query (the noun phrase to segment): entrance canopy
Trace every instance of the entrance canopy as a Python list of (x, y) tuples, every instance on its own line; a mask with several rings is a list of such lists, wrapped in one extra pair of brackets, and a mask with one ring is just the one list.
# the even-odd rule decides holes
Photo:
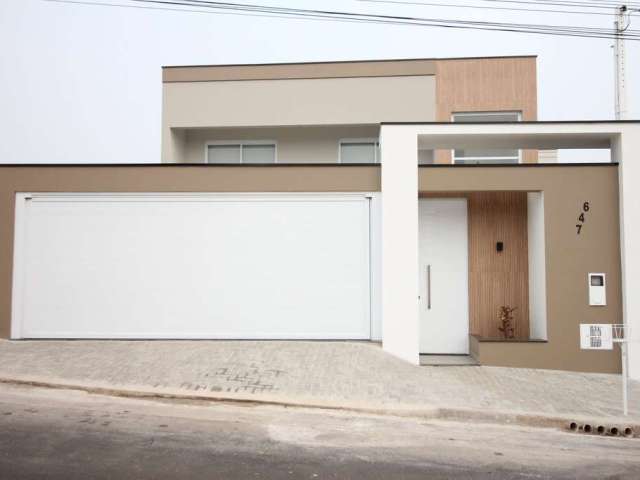
[(415, 128), (419, 149), (445, 148), (450, 149), (456, 148), (545, 149), (614, 149), (616, 140), (620, 138), (624, 126), (631, 126), (635, 123), (610, 122), (518, 122), (516, 123), (456, 123), (402, 124), (396, 123), (383, 125), (387, 128), (401, 127), (405, 130)]

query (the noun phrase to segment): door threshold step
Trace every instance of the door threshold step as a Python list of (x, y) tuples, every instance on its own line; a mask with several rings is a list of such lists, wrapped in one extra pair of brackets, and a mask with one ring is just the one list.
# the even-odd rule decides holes
[(457, 355), (435, 354), (420, 354), (420, 366), (476, 366), (480, 365), (471, 355)]

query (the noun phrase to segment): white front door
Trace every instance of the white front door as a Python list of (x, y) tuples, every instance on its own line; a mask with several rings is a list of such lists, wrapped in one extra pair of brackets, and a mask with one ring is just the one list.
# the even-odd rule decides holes
[(447, 198), (445, 199), (419, 199), (419, 268), (420, 352), (434, 354), (469, 354), (468, 288), (467, 201), (461, 198)]

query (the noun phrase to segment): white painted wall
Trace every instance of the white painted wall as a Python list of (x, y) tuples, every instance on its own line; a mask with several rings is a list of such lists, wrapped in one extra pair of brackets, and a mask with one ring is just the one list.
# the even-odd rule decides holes
[(379, 192), (371, 193), (370, 206), (370, 244), (369, 249), (370, 253), (371, 283), (370, 289), (371, 293), (371, 339), (377, 341), (381, 341), (383, 336), (382, 325), (382, 214), (381, 210), (382, 206), (382, 198)]
[(629, 374), (632, 379), (640, 380), (640, 297), (638, 293), (640, 289), (640, 224), (638, 220), (640, 212), (640, 190), (637, 185), (640, 180), (640, 124), (625, 124), (622, 135), (616, 138), (612, 151), (612, 159), (620, 163), (619, 171), (620, 226), (623, 308), (623, 317), (629, 326), (632, 340), (629, 344), (628, 350), (629, 358)]
[(418, 159), (417, 138), (414, 130), (405, 126), (382, 126), (381, 139), (382, 237), (382, 310), (383, 350), (415, 364), (419, 364), (418, 278), (418, 186), (417, 165)]
[(529, 311), (530, 339), (547, 340), (547, 315), (546, 282), (545, 238), (544, 217), (544, 192), (528, 192), (527, 196), (528, 218), (528, 241), (529, 293)]

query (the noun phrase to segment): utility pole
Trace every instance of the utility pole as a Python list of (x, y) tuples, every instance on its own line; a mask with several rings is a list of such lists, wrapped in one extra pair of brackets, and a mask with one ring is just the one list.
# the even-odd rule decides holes
[(630, 19), (627, 6), (623, 5), (616, 8), (616, 15), (614, 23), (615, 35), (614, 51), (615, 107), (615, 120), (623, 120), (627, 117), (626, 94), (626, 86), (625, 75), (626, 71), (625, 58), (625, 46), (623, 34), (628, 27)]

